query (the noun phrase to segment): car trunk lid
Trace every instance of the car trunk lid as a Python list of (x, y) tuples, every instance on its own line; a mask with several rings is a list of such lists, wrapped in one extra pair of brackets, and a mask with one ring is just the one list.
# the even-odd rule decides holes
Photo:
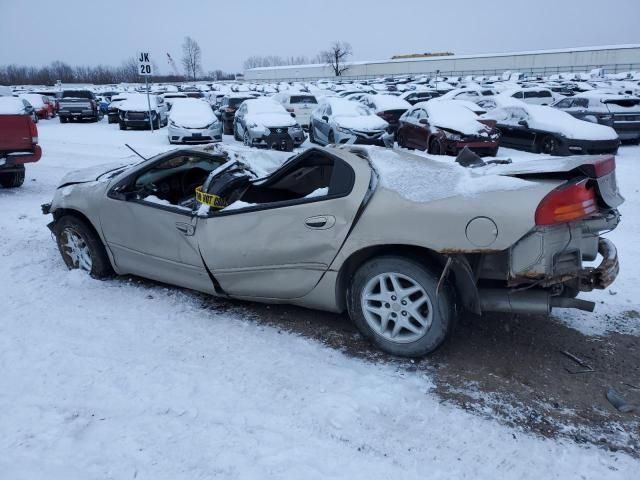
[(490, 167), (491, 173), (524, 178), (569, 180), (588, 179), (596, 183), (600, 199), (610, 208), (616, 208), (625, 201), (619, 191), (615, 174), (615, 157), (611, 155), (600, 155), (598, 156), (577, 156), (527, 161), (503, 165), (497, 165)]

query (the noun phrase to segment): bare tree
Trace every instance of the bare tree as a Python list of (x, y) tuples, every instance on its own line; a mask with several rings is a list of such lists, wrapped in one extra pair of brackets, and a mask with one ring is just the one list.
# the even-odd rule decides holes
[(183, 54), (182, 63), (187, 77), (191, 77), (194, 81), (202, 70), (201, 61), (201, 49), (197, 42), (190, 37), (186, 36), (182, 46)]
[(283, 58), (279, 56), (270, 55), (268, 56), (252, 56), (246, 59), (243, 65), (245, 70), (253, 68), (292, 65), (300, 65), (309, 63), (309, 58), (303, 55), (299, 56), (292, 56)]
[(346, 63), (347, 58), (352, 55), (352, 47), (348, 42), (334, 41), (328, 50), (322, 51), (318, 56), (320, 62), (330, 66), (334, 72), (335, 76), (340, 76), (350, 68)]

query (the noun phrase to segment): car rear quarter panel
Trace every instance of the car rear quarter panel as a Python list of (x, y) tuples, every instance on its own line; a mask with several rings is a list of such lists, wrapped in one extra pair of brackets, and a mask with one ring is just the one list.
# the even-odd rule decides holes
[[(547, 181), (531, 183), (527, 188), (517, 190), (484, 192), (471, 197), (456, 196), (425, 203), (413, 202), (402, 197), (398, 192), (382, 187), (377, 189), (332, 266), (332, 270), (337, 270), (354, 253), (367, 247), (383, 245), (402, 245), (423, 247), (444, 254), (491, 252), (502, 251), (510, 247), (535, 227), (535, 211), (538, 204), (559, 182)], [(488, 245), (480, 247), (469, 240), (466, 230), (471, 221), (481, 217), (489, 219), (495, 224), (496, 238)]]

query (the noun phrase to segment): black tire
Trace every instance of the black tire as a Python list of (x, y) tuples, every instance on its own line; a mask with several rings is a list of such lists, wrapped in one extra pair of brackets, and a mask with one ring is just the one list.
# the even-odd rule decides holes
[(65, 117), (60, 116), (59, 119), (61, 124), (62, 123), (67, 123), (67, 118)]
[[(445, 341), (452, 332), (456, 319), (454, 294), (450, 285), (444, 282), (437, 297), (436, 292), (440, 276), (419, 262), (410, 258), (397, 256), (382, 256), (371, 260), (360, 267), (352, 278), (347, 294), (347, 305), (350, 317), (362, 334), (370, 341), (385, 352), (402, 357), (420, 357), (433, 352)], [(427, 296), (428, 302), (420, 303), (420, 308), (426, 308), (431, 316), (430, 325), (422, 332), (413, 334), (416, 338), (412, 340), (399, 336), (397, 341), (392, 340), (375, 330), (367, 320), (363, 311), (363, 296), (369, 282), (382, 274), (391, 274), (400, 275), (410, 279), (424, 291), (407, 296), (409, 304), (416, 299), (412, 295)], [(390, 303), (380, 302), (380, 309), (384, 304), (390, 314), (400, 321), (415, 323), (411, 314), (406, 317), (402, 306), (398, 297), (392, 297), (395, 301)], [(387, 329), (394, 329), (397, 321), (389, 316)], [(410, 331), (403, 328), (399, 332), (405, 331), (412, 335)], [(378, 300), (368, 300), (374, 303)]]
[(248, 132), (246, 130), (243, 137), (243, 144), (248, 147), (251, 147), (251, 140)]
[(328, 144), (330, 145), (335, 144), (335, 136), (333, 131), (330, 131), (328, 135)]
[(237, 141), (241, 141), (243, 140), (240, 136), (237, 130), (237, 126), (238, 125), (234, 124), (233, 129), (233, 135), (235, 140)]
[(549, 154), (553, 155), (558, 153), (560, 145), (558, 141), (555, 137), (551, 135), (547, 135), (542, 138), (539, 142), (538, 147), (538, 153)]
[(125, 123), (121, 121), (119, 123), (119, 129), (122, 130), (127, 130), (127, 127)]
[(153, 127), (155, 130), (159, 130), (160, 128), (160, 119), (156, 117), (155, 121), (154, 119), (153, 121), (152, 119)]
[(69, 269), (77, 269), (82, 268), (78, 262), (74, 261), (67, 246), (67, 235), (77, 235), (82, 245), (86, 246), (91, 260), (91, 269), (84, 268), (91, 276), (98, 279), (107, 278), (114, 274), (113, 270), (104, 246), (101, 240), (93, 228), (83, 220), (73, 215), (65, 215), (56, 221), (54, 228), (54, 233), (59, 250), (63, 260)]
[(316, 142), (314, 135), (314, 128), (312, 123), (310, 123), (308, 132), (309, 142), (313, 144), (317, 143)]
[(406, 143), (404, 137), (404, 135), (400, 134), (398, 134), (396, 139), (398, 146), (398, 147), (409, 148), (407, 147), (406, 147)]
[(116, 123), (118, 121), (112, 117), (108, 117), (108, 124)]
[(438, 139), (434, 138), (430, 140), (428, 149), (428, 153), (434, 155), (442, 155), (442, 148), (440, 143)]
[(4, 188), (17, 188), (23, 185), (25, 178), (25, 168), (23, 165), (18, 171), (14, 172), (0, 172), (0, 185)]

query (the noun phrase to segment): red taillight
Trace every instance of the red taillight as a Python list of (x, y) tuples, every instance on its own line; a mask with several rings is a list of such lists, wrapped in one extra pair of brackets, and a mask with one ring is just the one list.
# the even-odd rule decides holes
[(548, 194), (537, 207), (535, 215), (535, 223), (538, 225), (549, 225), (570, 222), (588, 216), (597, 212), (597, 204), (596, 195), (594, 189), (589, 187), (586, 180), (566, 186), (561, 187)]
[(286, 111), (290, 113), (294, 113), (294, 109), (292, 108), (286, 108)]
[(30, 122), (30, 131), (32, 144), (37, 144), (38, 142), (38, 132), (36, 124), (34, 122)]

